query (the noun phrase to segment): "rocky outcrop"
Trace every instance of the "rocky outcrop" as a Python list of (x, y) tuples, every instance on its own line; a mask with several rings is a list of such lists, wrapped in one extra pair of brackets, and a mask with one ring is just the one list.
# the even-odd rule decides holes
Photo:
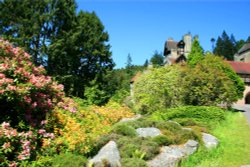
[(123, 118), (119, 121), (122, 122), (134, 121), (142, 117), (140, 114), (135, 115), (134, 117), (130, 118)]
[(165, 146), (161, 148), (161, 153), (152, 160), (148, 161), (147, 163), (149, 167), (175, 167), (181, 159), (193, 153), (197, 150), (198, 146), (198, 142), (197, 142), (193, 140), (188, 140), (188, 142), (183, 145), (179, 146), (174, 145), (172, 146)]
[(153, 137), (157, 136), (161, 134), (161, 131), (159, 129), (152, 127), (148, 127), (146, 128), (140, 128), (136, 129), (136, 131), (139, 137)]
[(101, 148), (97, 155), (92, 158), (89, 162), (89, 166), (97, 167), (101, 167), (105, 165), (104, 164), (107, 166), (114, 167), (121, 167), (120, 158), (121, 160), (120, 156), (119, 151), (115, 142), (113, 141), (108, 142), (105, 146)]
[(204, 133), (202, 133), (202, 139), (206, 148), (212, 148), (217, 147), (218, 143), (219, 143), (218, 139), (214, 136), (210, 134)]

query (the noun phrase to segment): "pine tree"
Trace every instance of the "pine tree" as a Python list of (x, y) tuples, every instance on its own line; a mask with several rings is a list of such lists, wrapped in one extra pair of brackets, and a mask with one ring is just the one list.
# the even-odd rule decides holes
[(148, 63), (148, 59), (147, 58), (143, 66), (146, 67), (148, 67), (149, 61)]
[(189, 66), (193, 67), (202, 60), (204, 59), (204, 51), (202, 47), (201, 47), (197, 38), (195, 39), (194, 40), (192, 44), (191, 51), (188, 56), (187, 62)]
[(161, 66), (164, 64), (164, 58), (162, 54), (157, 51), (155, 51), (155, 52), (151, 58), (150, 61), (154, 67)]
[[(107, 71), (113, 68), (114, 64), (111, 57), (110, 46), (108, 43), (109, 37), (108, 33), (105, 31), (102, 23), (95, 13), (91, 13), (80, 11), (77, 15), (75, 0), (48, 0), (44, 1), (36, 0), (4, 0), (0, 2), (0, 35), (17, 45), (22, 47), (33, 56), (33, 60), (36, 65), (43, 64), (46, 68), (49, 74), (56, 78), (60, 83), (64, 84), (67, 95), (71, 95), (80, 97), (84, 97), (84, 89), (89, 86), (91, 81), (95, 80), (95, 84), (104, 84), (103, 77)], [(102, 89), (102, 86), (95, 86), (101, 89)]]
[(219, 36), (216, 43), (216, 46), (214, 52), (217, 55), (223, 56), (224, 58), (228, 60), (232, 60), (234, 59), (234, 55), (236, 52), (237, 51), (236, 46), (236, 41), (233, 35), (233, 33), (229, 39), (229, 37), (225, 31), (224, 30), (222, 34), (220, 38)]
[(0, 35), (14, 43), (14, 44), (22, 47), (29, 53), (33, 56), (33, 62), (37, 65), (42, 63), (42, 58), (46, 55), (47, 43), (49, 42), (50, 32), (51, 33), (49, 19), (50, 21), (50, 10), (49, 5), (52, 1), (28, 0), (5, 0), (0, 2)]

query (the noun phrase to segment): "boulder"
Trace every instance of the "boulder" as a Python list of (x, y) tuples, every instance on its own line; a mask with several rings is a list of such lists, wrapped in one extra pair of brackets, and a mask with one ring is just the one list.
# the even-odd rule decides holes
[(206, 148), (212, 148), (217, 147), (218, 143), (219, 143), (218, 139), (214, 136), (210, 134), (204, 133), (202, 133), (202, 139)]
[(123, 118), (119, 121), (122, 122), (134, 121), (142, 117), (140, 114), (135, 115), (134, 117), (130, 118)]
[(188, 140), (184, 145), (184, 146), (183, 150), (186, 155), (190, 155), (194, 153), (197, 149), (199, 144), (197, 141), (192, 140)]
[(140, 138), (141, 137), (154, 137), (160, 135), (161, 135), (161, 131), (157, 128), (152, 127), (149, 127), (145, 128), (140, 128), (136, 129), (136, 131)]
[(183, 130), (192, 131), (192, 128), (182, 128)]
[(168, 120), (168, 122), (173, 123), (179, 126), (182, 126), (177, 122), (172, 120)]
[(193, 140), (188, 140), (188, 142), (183, 145), (178, 146), (178, 145), (169, 146), (165, 146), (161, 148), (161, 153), (158, 155), (153, 159), (149, 161), (147, 161), (147, 165), (150, 167), (175, 167), (181, 159), (193, 153), (197, 150), (198, 146), (198, 142), (197, 142)]
[(113, 141), (109, 141), (106, 145), (99, 150), (98, 154), (91, 159), (88, 164), (91, 166), (92, 165), (94, 167), (100, 167), (104, 166), (104, 164), (111, 167), (121, 167), (119, 149), (118, 151), (117, 144)]

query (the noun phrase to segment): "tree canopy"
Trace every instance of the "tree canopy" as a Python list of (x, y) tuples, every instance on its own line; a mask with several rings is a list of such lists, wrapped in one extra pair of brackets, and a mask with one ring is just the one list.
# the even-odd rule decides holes
[[(25, 0), (21, 1), (17, 0), (4, 0), (0, 2), (0, 35), (14, 44), (24, 48), (32, 56), (34, 64), (38, 65), (42, 64), (47, 70), (48, 74), (54, 77), (61, 83), (65, 85), (66, 94), (81, 97), (85, 97), (84, 92), (85, 88), (92, 84), (94, 79), (99, 84), (103, 83), (103, 77), (107, 71), (113, 68), (114, 64), (111, 57), (110, 46), (108, 43), (109, 36), (97, 15), (93, 11), (92, 13), (81, 11), (77, 14), (76, 9), (77, 5), (74, 0), (48, 0), (44, 1), (36, 0)], [(102, 89), (100, 85), (96, 87)]]
[(164, 64), (164, 56), (160, 53), (157, 51), (155, 51), (155, 52), (151, 58), (150, 60), (150, 64), (151, 62), (154, 67), (161, 66)]
[(234, 60), (234, 55), (245, 43), (249, 43), (250, 41), (250, 37), (247, 37), (249, 38), (245, 40), (241, 39), (237, 41), (232, 33), (229, 38), (229, 35), (225, 32), (227, 31), (223, 31), (222, 35), (217, 38), (215, 47), (213, 49), (213, 53), (217, 55), (221, 56), (228, 60)]
[(189, 66), (190, 65), (192, 67), (193, 67), (204, 58), (204, 51), (202, 47), (201, 47), (197, 38), (195, 38), (192, 44), (191, 51), (188, 56), (187, 62)]

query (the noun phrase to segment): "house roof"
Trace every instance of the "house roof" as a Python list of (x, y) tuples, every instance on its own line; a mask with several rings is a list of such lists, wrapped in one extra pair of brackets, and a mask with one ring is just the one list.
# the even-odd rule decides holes
[(173, 49), (177, 49), (177, 42), (176, 42), (172, 40), (168, 40), (165, 44), (165, 48), (169, 49), (167, 50)]
[(237, 74), (250, 74), (250, 62), (241, 62), (229, 61), (225, 61), (229, 63), (229, 64), (234, 70)]
[(134, 83), (141, 75), (141, 72), (140, 72), (136, 73), (136, 74), (130, 81), (130, 83)]
[(241, 46), (241, 49), (237, 52), (240, 54), (248, 50), (250, 50), (250, 43), (246, 43), (248, 44), (244, 44), (242, 48)]

